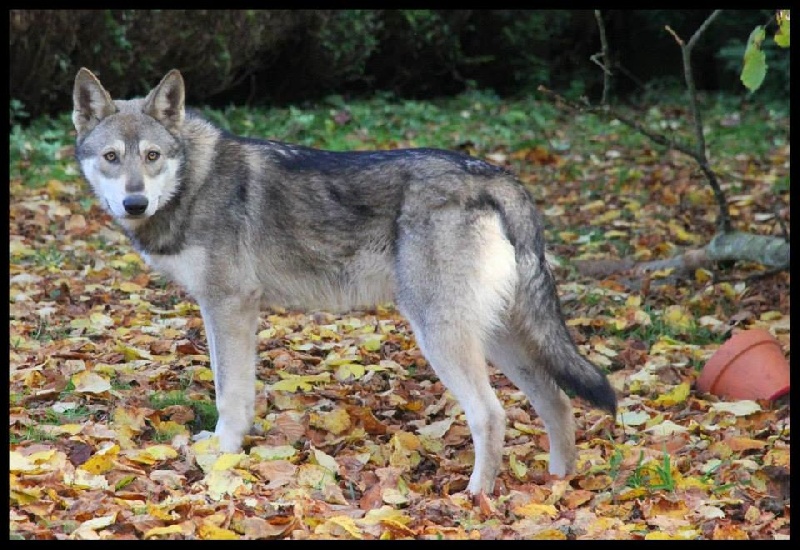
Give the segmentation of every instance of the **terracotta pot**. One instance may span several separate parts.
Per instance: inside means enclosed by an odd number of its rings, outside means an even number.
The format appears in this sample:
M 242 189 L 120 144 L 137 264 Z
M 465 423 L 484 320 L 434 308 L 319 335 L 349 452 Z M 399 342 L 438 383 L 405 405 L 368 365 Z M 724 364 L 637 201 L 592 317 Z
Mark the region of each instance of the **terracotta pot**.
M 697 388 L 702 392 L 735 399 L 758 399 L 773 400 L 789 392 L 790 386 L 790 369 L 779 342 L 768 331 L 760 329 L 751 329 L 737 333 L 721 346 L 705 365 L 697 381 Z

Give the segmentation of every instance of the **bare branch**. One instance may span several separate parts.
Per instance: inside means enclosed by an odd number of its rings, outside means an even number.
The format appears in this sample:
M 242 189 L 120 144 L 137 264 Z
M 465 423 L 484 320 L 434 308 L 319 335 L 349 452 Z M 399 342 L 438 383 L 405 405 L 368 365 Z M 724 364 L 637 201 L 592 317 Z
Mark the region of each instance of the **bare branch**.
M 610 106 L 593 106 L 586 104 L 581 104 L 568 99 L 553 91 L 541 85 L 537 89 L 556 101 L 576 111 L 593 113 L 604 117 L 609 120 L 615 119 L 632 128 L 648 138 L 655 143 L 683 153 L 691 157 L 699 162 L 696 150 L 685 144 L 675 141 L 660 133 L 653 132 L 637 121 L 627 116 Z
M 665 25 L 665 30 L 671 34 L 681 48 L 685 47 L 684 46 L 684 42 L 683 41 L 677 34 L 669 25 Z
M 603 89 L 601 99 L 601 105 L 607 105 L 612 82 L 612 73 L 609 68 L 611 64 L 611 60 L 609 52 L 609 48 L 604 24 L 600 10 L 594 10 L 594 14 L 598 24 L 600 40 L 601 42 L 601 52 L 603 59 L 603 64 L 604 74 Z
M 710 24 L 718 17 L 722 10 L 715 10 L 701 25 L 693 35 L 686 46 L 687 49 L 691 50 Z
M 732 229 L 726 197 L 722 191 L 715 173 L 711 168 L 707 158 L 705 137 L 703 131 L 702 116 L 697 104 L 697 94 L 691 64 L 691 53 L 694 46 L 711 23 L 722 11 L 716 9 L 701 25 L 685 45 L 673 30 L 667 26 L 667 30 L 675 37 L 681 48 L 685 82 L 687 87 L 687 92 L 694 124 L 694 131 L 697 142 L 696 154 L 692 155 L 697 161 L 701 169 L 708 180 L 719 206 L 719 213 L 717 223 L 718 229 L 723 232 L 728 232 Z

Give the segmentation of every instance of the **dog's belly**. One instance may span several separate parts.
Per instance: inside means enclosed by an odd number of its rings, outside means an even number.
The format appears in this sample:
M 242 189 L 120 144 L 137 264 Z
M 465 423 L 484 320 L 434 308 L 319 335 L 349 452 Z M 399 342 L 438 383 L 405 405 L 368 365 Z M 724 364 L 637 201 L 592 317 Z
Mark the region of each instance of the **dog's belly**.
M 306 310 L 322 310 L 336 312 L 367 308 L 394 300 L 395 288 L 394 272 L 390 259 L 382 254 L 361 254 L 350 262 L 337 268 L 325 269 L 320 265 L 308 270 L 268 270 L 267 276 L 262 278 L 265 287 L 263 297 L 265 304 L 269 305 Z

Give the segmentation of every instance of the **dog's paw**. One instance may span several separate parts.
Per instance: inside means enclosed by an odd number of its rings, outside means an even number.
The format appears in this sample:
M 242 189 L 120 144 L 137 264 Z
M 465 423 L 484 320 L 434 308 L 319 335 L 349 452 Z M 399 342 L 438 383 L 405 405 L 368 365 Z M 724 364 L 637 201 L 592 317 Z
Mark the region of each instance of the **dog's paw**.
M 208 439 L 211 437 L 215 436 L 215 433 L 210 431 L 204 430 L 192 436 L 192 441 L 200 441 Z
M 220 420 L 217 425 L 214 434 L 218 437 L 219 443 L 219 448 L 222 452 L 231 453 L 239 452 L 245 435 L 245 431 L 235 430 L 230 429 Z

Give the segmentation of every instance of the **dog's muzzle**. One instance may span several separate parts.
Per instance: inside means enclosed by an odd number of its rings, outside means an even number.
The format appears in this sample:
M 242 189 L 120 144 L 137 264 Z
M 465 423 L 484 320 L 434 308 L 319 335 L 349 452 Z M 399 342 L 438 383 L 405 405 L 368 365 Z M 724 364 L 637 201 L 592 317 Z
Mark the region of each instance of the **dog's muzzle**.
M 145 213 L 148 205 L 148 200 L 146 196 L 141 194 L 127 195 L 123 200 L 123 205 L 127 214 L 134 216 L 139 216 Z

